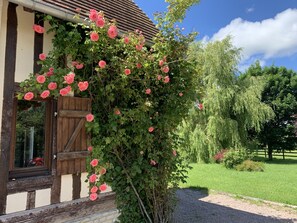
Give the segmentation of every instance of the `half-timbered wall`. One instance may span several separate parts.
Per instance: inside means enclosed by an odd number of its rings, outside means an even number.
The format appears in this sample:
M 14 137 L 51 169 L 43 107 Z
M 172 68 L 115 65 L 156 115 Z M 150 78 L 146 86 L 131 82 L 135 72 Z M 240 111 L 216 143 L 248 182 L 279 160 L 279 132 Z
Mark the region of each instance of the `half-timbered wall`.
M 19 222 L 11 219 L 22 219 L 23 215 L 17 216 L 22 211 L 28 214 L 28 220 L 31 216 L 46 216 L 48 217 L 47 222 L 52 222 L 48 220 L 54 217 L 51 215 L 60 214 L 53 208 L 48 208 L 45 213 L 40 209 L 48 205 L 53 206 L 55 205 L 65 211 L 69 210 L 73 212 L 72 214 L 79 218 L 79 207 L 78 203 L 69 203 L 70 207 L 62 205 L 75 199 L 82 205 L 87 205 L 92 209 L 92 205 L 84 198 L 88 196 L 88 183 L 85 182 L 87 176 L 86 172 L 80 173 L 84 169 L 85 162 L 81 159 L 68 165 L 69 172 L 64 170 L 57 172 L 57 167 L 51 167 L 51 175 L 27 178 L 19 178 L 7 180 L 9 174 L 3 174 L 3 170 L 0 169 L 0 176 L 4 176 L 4 179 L 0 179 L 0 222 Z M 14 82 L 20 82 L 27 78 L 29 73 L 33 73 L 34 67 L 34 53 L 36 59 L 36 49 L 45 53 L 48 53 L 52 46 L 51 45 L 52 34 L 43 34 L 42 45 L 36 46 L 36 41 L 40 43 L 40 39 L 37 41 L 32 27 L 34 23 L 34 12 L 21 6 L 17 6 L 5 0 L 0 0 L 0 118 L 1 140 L 5 140 L 9 139 L 9 133 L 3 133 L 2 126 L 6 117 L 2 116 L 6 112 L 11 116 L 12 104 L 8 103 L 4 106 L 5 103 L 3 99 L 5 95 L 5 78 L 10 77 L 4 73 L 8 73 L 5 67 L 9 67 L 9 71 L 14 73 Z M 0 152 L 0 167 L 5 163 L 3 154 L 9 154 L 9 143 L 1 143 Z M 7 22 L 8 13 L 9 9 L 13 16 L 16 13 L 17 20 L 9 32 Z M 16 38 L 12 38 L 9 44 L 16 52 L 16 56 L 7 49 L 8 42 L 6 37 L 8 32 L 17 33 Z M 115 217 L 114 195 L 107 193 L 105 198 L 109 203 L 109 209 L 114 211 L 112 213 Z M 68 155 L 62 154 L 58 159 L 53 160 L 53 164 L 58 165 L 54 162 L 67 162 L 62 160 Z M 80 155 L 85 154 L 78 151 L 73 151 L 74 147 L 70 147 L 70 152 L 75 152 Z M 6 128 L 11 122 L 11 117 L 8 116 Z M 11 218 L 6 218 L 4 214 L 13 214 Z M 7 55 L 12 56 L 13 60 L 7 61 Z M 79 120 L 77 120 L 72 125 L 79 124 Z M 44 25 L 46 29 L 50 26 L 47 23 Z M 10 88 L 13 82 L 13 77 L 10 81 Z M 13 47 L 14 41 L 16 41 L 16 47 Z M 73 144 L 80 144 L 77 140 Z M 7 160 L 5 165 L 9 165 Z M 9 101 L 13 99 L 8 97 Z M 90 103 L 88 108 L 90 111 Z M 2 153 L 5 149 L 6 153 Z M 74 168 L 75 172 L 70 168 Z M 68 216 L 70 222 L 71 218 Z
M 7 8 L 8 4 L 7 0 L 2 0 L 4 1 L 0 1 L 0 128 L 1 130 L 2 112 L 2 107 L 3 95 L 4 77 L 4 70 L 5 56 L 5 52 L 6 34 L 6 30 L 7 12 Z

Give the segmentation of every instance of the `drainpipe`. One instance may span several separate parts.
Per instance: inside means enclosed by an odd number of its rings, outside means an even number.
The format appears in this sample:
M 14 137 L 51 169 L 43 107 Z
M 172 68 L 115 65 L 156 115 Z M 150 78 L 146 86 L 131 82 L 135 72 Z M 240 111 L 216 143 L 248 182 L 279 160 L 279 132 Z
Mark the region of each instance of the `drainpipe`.
M 73 18 L 74 14 L 75 13 L 69 12 L 71 11 L 64 10 L 55 6 L 51 5 L 40 0 L 8 0 L 8 1 L 31 9 L 34 10 L 47 14 L 48 14 L 54 17 L 69 21 L 76 22 L 78 20 Z M 2 0 L 0 1 L 2 4 Z
M 5 1 L 0 1 L 0 33 L 1 31 L 2 22 L 2 18 L 3 10 L 4 10 L 3 7 L 3 2 Z

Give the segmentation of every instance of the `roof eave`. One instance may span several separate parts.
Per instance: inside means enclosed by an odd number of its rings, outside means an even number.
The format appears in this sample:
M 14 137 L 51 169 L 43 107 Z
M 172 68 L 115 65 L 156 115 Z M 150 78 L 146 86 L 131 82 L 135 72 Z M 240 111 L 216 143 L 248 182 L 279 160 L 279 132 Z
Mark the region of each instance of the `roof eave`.
M 78 21 L 78 19 L 73 17 L 76 15 L 73 12 L 56 7 L 48 4 L 40 0 L 8 0 L 8 1 L 24 7 L 50 15 L 57 18 L 76 23 L 80 22 L 85 23 L 86 21 L 84 20 Z M 147 46 L 152 46 L 153 44 L 152 40 L 147 40 L 146 43 Z M 121 37 L 124 33 L 119 30 L 119 34 Z

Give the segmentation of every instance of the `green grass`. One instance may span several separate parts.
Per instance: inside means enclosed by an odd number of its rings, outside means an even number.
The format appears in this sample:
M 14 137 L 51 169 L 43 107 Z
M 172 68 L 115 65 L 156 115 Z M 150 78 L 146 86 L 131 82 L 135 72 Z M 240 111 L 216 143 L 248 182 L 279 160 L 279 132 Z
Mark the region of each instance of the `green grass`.
M 189 171 L 188 175 L 189 177 L 186 184 L 182 184 L 181 187 L 206 188 L 222 192 L 232 193 L 238 195 L 247 196 L 283 203 L 293 205 L 297 205 L 297 159 L 278 160 L 280 159 L 265 163 L 265 172 L 242 172 L 227 169 L 221 165 L 217 164 L 192 164 L 193 169 Z

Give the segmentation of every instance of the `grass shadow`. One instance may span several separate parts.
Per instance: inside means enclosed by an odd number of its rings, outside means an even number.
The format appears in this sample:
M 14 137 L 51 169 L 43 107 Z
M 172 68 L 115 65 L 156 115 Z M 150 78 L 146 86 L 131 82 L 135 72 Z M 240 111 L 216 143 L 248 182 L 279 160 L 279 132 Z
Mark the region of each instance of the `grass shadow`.
M 205 187 L 195 186 L 191 186 L 189 187 L 185 187 L 180 189 L 187 189 L 200 191 L 202 193 L 207 196 L 208 194 L 209 196 L 209 188 Z
M 267 158 L 261 157 L 256 157 L 255 160 L 258 161 L 259 161 L 270 164 L 297 164 L 297 159 L 292 159 L 288 158 L 283 160 L 283 159 L 272 158 L 274 159 L 272 160 L 268 160 Z

